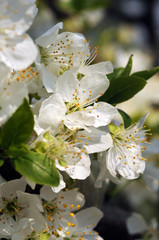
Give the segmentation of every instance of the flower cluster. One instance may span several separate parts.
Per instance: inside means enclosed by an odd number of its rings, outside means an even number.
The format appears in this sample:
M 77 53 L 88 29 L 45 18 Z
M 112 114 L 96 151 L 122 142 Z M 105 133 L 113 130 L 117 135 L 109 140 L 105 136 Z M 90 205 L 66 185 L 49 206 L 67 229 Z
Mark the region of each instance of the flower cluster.
M 144 172 L 146 159 L 142 156 L 147 140 L 147 132 L 143 126 L 148 113 L 135 124 L 124 127 L 124 124 L 116 120 L 120 116 L 116 104 L 120 93 L 114 84 L 116 79 L 112 64 L 108 61 L 92 64 L 98 53 L 98 46 L 91 50 L 89 43 L 82 34 L 66 32 L 59 33 L 63 26 L 61 22 L 57 24 L 34 41 L 25 33 L 29 28 L 37 12 L 34 0 L 8 0 L 0 2 L 0 83 L 1 87 L 0 102 L 0 167 L 8 159 L 12 161 L 13 166 L 20 174 L 25 176 L 26 180 L 22 179 L 0 184 L 0 237 L 15 240 L 51 240 L 55 239 L 62 240 L 76 239 L 81 240 L 88 239 L 97 240 L 101 239 L 93 229 L 102 216 L 102 212 L 94 207 L 77 212 L 84 204 L 84 196 L 75 189 L 68 191 L 68 181 L 85 180 L 91 173 L 91 163 L 96 156 L 100 170 L 95 181 L 95 187 L 101 187 L 103 181 L 108 179 L 115 181 L 120 178 L 131 179 L 137 178 Z M 35 183 L 42 184 L 40 195 L 28 194 L 25 190 L 27 182 L 33 188 Z
M 76 190 L 61 191 L 60 193 L 54 193 L 50 186 L 43 186 L 40 191 L 40 195 L 30 194 L 25 191 L 27 183 L 24 178 L 14 180 L 1 184 L 0 189 L 0 237 L 15 240 L 25 240 L 36 239 L 41 240 L 45 239 L 49 240 L 54 239 L 62 240 L 69 239 L 88 239 L 97 240 L 102 239 L 93 229 L 97 224 L 103 215 L 101 211 L 94 207 L 93 207 L 76 212 L 85 204 L 84 196 Z
M 142 156 L 142 148 L 138 142 L 143 142 L 144 133 L 142 129 L 143 120 L 134 127 L 125 128 L 116 126 L 112 127 L 112 123 L 115 117 L 119 114 L 117 108 L 104 101 L 100 101 L 100 97 L 106 92 L 110 85 L 107 75 L 113 72 L 113 65 L 109 62 L 91 63 L 95 58 L 98 52 L 97 47 L 91 52 L 89 43 L 83 35 L 68 32 L 58 33 L 62 27 L 62 23 L 57 24 L 37 39 L 34 45 L 32 40 L 27 36 L 23 35 L 30 25 L 37 11 L 34 1 L 22 0 L 17 3 L 24 10 L 19 13 L 18 7 L 9 2 L 4 6 L 5 10 L 2 17 L 2 25 L 5 21 L 5 28 L 1 29 L 3 39 L 9 43 L 2 43 L 1 51 L 2 55 L 1 60 L 1 83 L 0 122 L 2 126 L 22 103 L 23 98 L 30 99 L 31 106 L 34 113 L 35 124 L 34 128 L 35 134 L 34 139 L 30 144 L 30 149 L 41 154 L 50 159 L 50 165 L 54 164 L 59 171 L 61 181 L 55 190 L 56 192 L 65 187 L 62 175 L 64 171 L 73 179 L 86 179 L 90 174 L 90 154 L 99 153 L 103 160 L 100 160 L 101 169 L 95 186 L 101 185 L 101 180 L 119 175 L 128 179 L 133 179 L 138 177 L 140 173 L 143 173 L 145 166 Z M 7 60 L 3 57 L 6 52 L 6 46 L 11 56 L 7 56 Z M 19 44 L 21 46 L 20 50 L 27 52 L 27 57 L 19 52 Z M 32 58 L 29 52 L 24 49 L 30 49 Z M 10 62 L 10 60 L 17 64 L 16 66 Z M 28 65 L 34 61 L 34 66 Z M 13 48 L 13 42 L 16 42 Z M 11 21 L 12 25 L 8 25 Z

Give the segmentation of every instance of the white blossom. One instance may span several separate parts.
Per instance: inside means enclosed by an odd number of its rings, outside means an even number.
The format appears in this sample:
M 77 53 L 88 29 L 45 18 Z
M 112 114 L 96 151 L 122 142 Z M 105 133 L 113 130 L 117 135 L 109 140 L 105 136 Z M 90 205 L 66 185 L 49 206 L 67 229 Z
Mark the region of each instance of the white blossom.
M 66 32 L 58 34 L 59 29 L 62 29 L 63 25 L 62 23 L 57 23 L 54 27 L 50 29 L 36 40 L 36 42 L 39 46 L 39 55 L 37 59 L 36 64 L 41 74 L 43 81 L 44 85 L 48 92 L 54 92 L 55 88 L 60 76 L 66 71 L 70 71 L 74 73 L 77 78 L 81 80 L 82 76 L 90 76 L 94 77 L 94 74 L 101 74 L 105 75 L 113 71 L 112 63 L 108 62 L 101 62 L 96 64 L 90 65 L 95 58 L 98 52 L 96 46 L 92 53 L 90 50 L 89 44 L 85 37 L 80 34 Z
M 93 79 L 92 81 L 92 77 L 83 77 L 80 82 L 76 78 L 70 71 L 66 71 L 59 79 L 55 91 L 56 92 L 43 102 L 39 111 L 39 116 L 36 117 L 36 124 L 38 132 L 44 130 L 49 127 L 56 128 L 62 121 L 69 129 L 80 129 L 82 128 L 87 129 L 87 126 L 92 126 L 97 127 L 106 125 L 110 123 L 112 119 L 118 114 L 116 108 L 109 104 L 104 102 L 100 102 L 96 103 L 97 99 L 105 92 L 109 85 L 108 79 L 102 74 L 94 75 Z
M 147 131 L 142 129 L 143 124 L 148 115 L 148 113 L 135 124 L 125 129 L 122 124 L 121 127 L 119 127 L 110 124 L 109 127 L 111 134 L 113 142 L 112 146 L 108 150 L 108 151 L 103 154 L 103 158 L 100 162 L 101 166 L 101 170 L 97 179 L 96 186 L 101 187 L 102 181 L 108 178 L 114 181 L 115 178 L 118 178 L 118 175 L 129 180 L 134 179 L 139 177 L 139 175 L 143 173 L 145 169 L 145 163 L 146 159 L 142 156 L 142 154 L 146 147 L 142 144 L 147 143 L 146 133 Z
M 76 214 L 75 213 L 76 223 L 72 232 L 67 231 L 65 236 L 66 236 L 68 240 L 72 240 L 76 239 L 77 240 L 102 240 L 104 239 L 100 237 L 97 232 L 92 229 L 95 228 L 97 224 L 103 216 L 103 213 L 98 209 L 94 207 L 90 207 L 92 208 L 88 208 L 81 211 Z M 66 238 L 64 237 L 59 237 L 58 240 L 63 240 Z
M 37 54 L 37 49 L 35 45 L 29 35 L 25 33 L 29 28 L 37 12 L 37 9 L 34 3 L 36 0 L 6 0 L 0 2 L 0 62 L 4 63 L 11 68 L 17 70 L 22 69 L 29 66 L 35 59 Z
M 80 55 L 77 53 L 82 50 L 85 44 L 85 39 L 81 34 L 77 34 L 68 32 L 65 32 L 58 34 L 59 29 L 62 29 L 63 25 L 62 23 L 59 23 L 50 29 L 37 39 L 36 40 L 37 45 L 38 43 L 39 49 L 39 55 L 36 61 L 36 64 L 41 73 L 44 84 L 48 92 L 52 92 L 55 88 L 58 77 L 64 72 L 77 66 L 80 60 Z
M 41 240 L 43 239 L 48 240 L 55 240 L 56 238 L 52 233 L 49 228 L 48 229 L 47 223 L 41 223 L 37 222 L 33 219 L 21 219 L 19 223 L 20 228 L 18 232 L 14 233 L 11 238 L 13 240 L 34 240 L 32 239 Z
M 52 191 L 51 187 L 47 186 L 43 186 L 40 191 L 40 196 L 43 202 L 43 214 L 45 217 L 48 225 L 52 231 L 55 236 L 60 235 L 64 232 L 72 232 L 75 226 L 75 221 L 74 214 L 73 212 L 78 210 L 83 206 L 85 202 L 84 197 L 81 193 L 76 190 L 62 191 L 57 194 Z
M 7 182 L 4 183 L 0 185 L 0 235 L 6 238 L 10 238 L 13 233 L 19 230 L 20 226 L 19 225 L 19 220 L 23 218 L 30 217 L 35 219 L 39 221 L 40 222 L 42 217 L 37 207 L 40 203 L 40 201 L 37 196 L 32 194 L 24 193 L 24 191 L 26 187 L 26 183 L 25 179 L 21 178 L 21 179 L 14 180 Z
M 145 160 L 146 160 L 142 155 L 142 148 L 144 152 L 145 146 L 140 145 L 147 142 L 145 131 L 141 128 L 144 122 L 148 115 L 147 113 L 144 117 L 139 120 L 137 124 L 133 125 L 126 129 L 121 129 L 114 134 L 112 135 L 113 141 L 113 146 L 109 149 L 106 157 L 107 167 L 110 173 L 115 177 L 118 172 L 122 177 L 129 179 L 133 179 L 138 178 L 140 174 L 144 172 L 145 168 Z
M 90 161 L 89 154 L 91 153 L 104 151 L 110 147 L 112 142 L 111 143 L 111 138 L 109 134 L 104 132 L 97 129 L 91 128 L 89 133 L 86 131 L 74 131 L 68 130 L 70 129 L 65 130 L 61 128 L 59 132 L 53 132 L 49 131 L 49 130 L 45 132 L 40 134 L 38 138 L 32 143 L 31 147 L 43 154 L 50 159 L 50 163 L 53 162 L 59 170 L 67 173 L 71 178 L 76 179 L 84 179 L 90 175 Z M 63 184 L 63 180 L 61 178 L 60 188 L 61 190 Z M 55 189 L 56 192 L 59 191 Z

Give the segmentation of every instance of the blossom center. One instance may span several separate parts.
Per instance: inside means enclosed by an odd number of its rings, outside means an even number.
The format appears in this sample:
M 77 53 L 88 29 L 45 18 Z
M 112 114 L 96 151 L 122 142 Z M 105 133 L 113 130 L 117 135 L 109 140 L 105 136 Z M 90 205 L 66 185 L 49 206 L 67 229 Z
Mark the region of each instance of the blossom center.
M 66 115 L 73 112 L 80 111 L 84 110 L 84 102 L 80 101 L 76 96 L 75 98 L 73 98 L 71 102 L 67 103 L 66 102 L 66 106 L 67 110 Z
M 46 215 L 54 215 L 56 211 L 57 207 L 56 208 L 56 203 L 53 201 L 49 202 L 44 202 L 43 207 L 44 211 Z
M 26 236 L 28 237 L 24 239 L 27 240 L 44 240 L 42 239 L 48 240 L 50 237 L 50 233 L 49 232 L 45 230 L 41 232 L 38 234 L 37 234 L 35 230 L 33 230 L 30 235 Z
M 146 148 L 147 147 L 143 145 L 148 142 L 147 139 L 146 134 L 147 136 L 147 130 L 144 130 L 140 128 L 135 127 L 135 125 L 125 129 L 124 130 L 123 126 L 114 128 L 115 129 L 114 132 L 111 133 L 113 140 L 115 148 L 116 147 L 118 155 L 119 160 L 125 161 L 124 162 L 124 164 L 128 164 L 128 162 L 131 158 L 134 165 L 138 163 L 138 160 L 146 160 L 146 161 L 148 160 L 142 157 L 142 153 Z
M 56 161 L 54 160 L 58 159 L 58 161 L 62 163 L 63 162 L 64 164 L 65 160 L 64 162 L 64 157 L 67 152 L 66 146 L 64 140 L 58 137 L 56 138 L 51 138 L 53 139 L 49 142 L 47 147 L 46 148 L 46 154 L 52 161 Z
M 48 66 L 50 62 L 57 64 L 60 68 L 60 70 L 58 73 L 58 75 L 60 75 L 64 72 L 62 71 L 68 70 L 73 66 L 73 62 L 72 58 L 74 54 L 74 53 L 72 50 L 72 45 L 74 41 L 70 39 L 68 35 L 66 35 L 64 36 L 54 43 L 51 44 L 47 47 L 39 47 L 41 56 L 41 61 L 45 64 L 43 65 Z
M 11 199 L 12 200 L 5 198 L 1 198 L 3 199 L 3 203 L 4 205 L 2 209 L 0 209 L 0 213 L 3 214 L 3 213 L 8 214 L 12 217 L 15 217 L 16 216 L 21 212 L 22 208 L 20 205 L 20 203 L 18 203 L 17 198 Z

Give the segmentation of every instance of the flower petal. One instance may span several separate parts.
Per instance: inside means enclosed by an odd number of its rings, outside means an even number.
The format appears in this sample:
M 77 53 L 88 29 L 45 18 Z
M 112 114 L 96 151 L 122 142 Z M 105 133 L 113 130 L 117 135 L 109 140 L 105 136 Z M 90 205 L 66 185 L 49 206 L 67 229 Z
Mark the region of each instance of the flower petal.
M 3 62 L 5 62 L 6 65 L 16 70 L 20 70 L 26 68 L 31 64 L 33 63 L 36 57 L 37 53 L 37 49 L 32 39 L 26 34 L 25 36 L 20 36 L 13 38 L 15 39 L 11 39 L 7 47 L 6 45 L 2 51 L 0 51 L 0 57 Z
M 88 113 L 90 117 L 94 117 L 95 121 L 94 125 L 93 125 L 94 127 L 105 126 L 109 124 L 112 120 L 112 119 L 118 115 L 118 112 L 116 108 L 109 104 L 104 102 L 97 102 L 99 103 L 95 103 L 93 107 L 88 107 L 86 108 L 86 112 Z
M 59 29 L 62 29 L 63 27 L 63 23 L 61 22 L 57 24 L 50 29 L 34 41 L 37 43 L 37 44 L 43 47 L 45 47 L 52 43 L 53 40 L 54 42 L 54 38 L 57 36 Z
M 18 0 L 14 1 L 10 0 L 0 1 L 0 15 L 4 17 L 1 18 L 0 25 L 0 29 L 4 29 L 5 31 L 4 33 L 6 37 L 9 37 L 14 38 L 16 33 L 16 36 L 22 35 L 24 32 L 28 30 L 34 18 L 37 13 L 38 9 L 37 9 L 35 4 L 35 0 Z
M 95 73 L 101 73 L 105 75 L 111 73 L 113 70 L 113 66 L 111 62 L 109 61 L 105 61 L 107 62 L 102 62 L 98 63 L 83 67 L 79 69 L 79 72 L 87 76 L 90 76 L 88 75 L 93 76 L 94 74 Z
M 77 134 L 77 139 L 81 141 L 81 143 L 86 149 L 89 155 L 90 154 L 96 152 L 101 152 L 106 150 L 112 146 L 113 142 L 113 141 L 110 134 L 108 133 L 92 127 L 88 129 L 92 130 L 90 131 L 92 132 L 85 131 L 87 130 L 81 131 L 80 130 Z

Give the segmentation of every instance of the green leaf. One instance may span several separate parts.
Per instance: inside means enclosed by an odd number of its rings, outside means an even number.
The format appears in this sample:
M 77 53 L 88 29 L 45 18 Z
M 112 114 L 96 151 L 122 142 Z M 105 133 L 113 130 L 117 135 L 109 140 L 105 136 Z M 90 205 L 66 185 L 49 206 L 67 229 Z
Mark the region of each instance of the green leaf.
M 2 159 L 0 159 L 0 167 L 4 164 L 4 160 Z
M 133 55 L 132 54 L 129 58 L 128 62 L 122 73 L 121 72 L 120 77 L 123 76 L 125 77 L 130 75 L 130 74 L 132 67 L 132 59 Z
M 130 73 L 132 68 L 132 56 L 133 56 L 132 54 L 129 58 L 128 62 L 125 68 L 121 67 L 117 68 L 115 68 L 113 72 L 107 75 L 107 76 L 110 81 L 115 78 L 118 78 L 122 76 L 123 77 L 129 76 Z
M 54 161 L 52 161 L 44 155 L 33 151 L 29 151 L 29 152 L 15 159 L 12 159 L 12 161 L 13 165 L 18 172 L 25 177 L 38 184 L 53 186 L 58 186 L 59 184 L 60 179 L 59 178 L 59 174 Z
M 7 151 L 6 152 L 8 157 L 11 158 L 17 158 L 29 152 L 28 146 L 24 144 L 20 144 L 22 145 L 16 146 L 10 145 Z
M 109 74 L 107 74 L 108 79 L 110 80 L 114 78 L 118 78 L 120 76 L 124 69 L 125 68 L 121 67 L 119 68 L 115 68 L 113 72 Z
M 156 68 L 152 68 L 151 70 L 146 70 L 138 72 L 133 73 L 131 76 L 136 76 L 144 78 L 146 80 L 150 79 L 150 78 L 158 72 L 159 72 L 159 67 L 154 67 Z
M 0 144 L 3 149 L 8 149 L 10 145 L 19 145 L 23 143 L 26 143 L 30 138 L 33 128 L 34 124 L 34 120 L 32 112 L 28 103 L 26 99 L 24 99 L 22 104 L 20 106 L 3 126 L 0 135 Z
M 111 104 L 117 104 L 127 100 L 131 98 L 141 90 L 143 89 L 146 84 L 146 82 L 143 78 L 132 76 L 127 76 L 129 77 L 125 77 L 115 78 L 110 81 L 110 85 L 108 89 L 100 99 L 101 100 L 107 102 Z
M 127 128 L 132 124 L 132 120 L 129 115 L 122 110 L 120 109 L 118 109 L 118 111 L 122 117 L 124 122 L 124 127 Z

